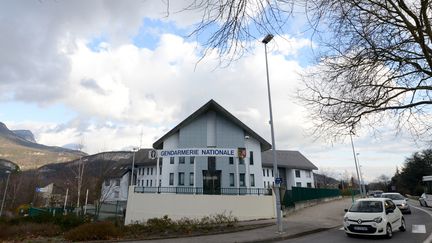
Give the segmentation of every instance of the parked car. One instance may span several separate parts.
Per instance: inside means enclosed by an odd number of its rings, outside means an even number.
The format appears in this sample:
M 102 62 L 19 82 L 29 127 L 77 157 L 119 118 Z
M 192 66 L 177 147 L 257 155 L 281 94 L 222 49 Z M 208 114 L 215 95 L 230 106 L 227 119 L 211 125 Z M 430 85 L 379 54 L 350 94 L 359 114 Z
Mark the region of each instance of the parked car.
M 343 219 L 343 223 L 345 232 L 348 236 L 359 235 L 383 235 L 390 239 L 393 235 L 393 232 L 398 229 L 403 232 L 406 228 L 405 220 L 400 210 L 391 199 L 385 198 L 367 198 L 356 200 L 349 209 L 345 209 L 346 214 Z
M 388 198 L 392 200 L 395 203 L 402 213 L 404 213 L 411 214 L 411 210 L 408 203 L 407 204 L 407 199 L 402 195 L 399 193 L 384 193 L 380 196 L 383 198 Z
M 375 192 L 374 190 L 373 197 L 377 198 L 381 197 L 381 196 L 383 192 L 384 191 L 378 190 L 376 190 Z
M 423 193 L 419 198 L 419 202 L 421 206 L 428 207 L 428 205 L 426 201 L 427 196 L 426 193 Z

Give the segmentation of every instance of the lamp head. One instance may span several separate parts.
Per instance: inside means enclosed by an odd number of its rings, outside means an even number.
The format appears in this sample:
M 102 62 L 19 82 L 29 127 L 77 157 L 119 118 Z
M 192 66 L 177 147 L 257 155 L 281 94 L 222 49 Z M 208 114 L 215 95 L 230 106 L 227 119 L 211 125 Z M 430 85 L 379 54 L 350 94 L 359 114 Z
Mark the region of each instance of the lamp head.
M 272 34 L 268 34 L 262 41 L 262 43 L 267 44 L 272 40 L 274 36 Z

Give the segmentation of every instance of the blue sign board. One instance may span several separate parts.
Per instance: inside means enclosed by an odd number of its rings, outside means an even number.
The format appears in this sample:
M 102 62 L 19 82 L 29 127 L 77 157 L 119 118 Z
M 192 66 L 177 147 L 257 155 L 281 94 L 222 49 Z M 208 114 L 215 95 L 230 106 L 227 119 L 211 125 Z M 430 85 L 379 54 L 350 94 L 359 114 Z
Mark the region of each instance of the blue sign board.
M 275 178 L 275 183 L 278 184 L 282 184 L 283 179 L 279 177 L 280 178 Z

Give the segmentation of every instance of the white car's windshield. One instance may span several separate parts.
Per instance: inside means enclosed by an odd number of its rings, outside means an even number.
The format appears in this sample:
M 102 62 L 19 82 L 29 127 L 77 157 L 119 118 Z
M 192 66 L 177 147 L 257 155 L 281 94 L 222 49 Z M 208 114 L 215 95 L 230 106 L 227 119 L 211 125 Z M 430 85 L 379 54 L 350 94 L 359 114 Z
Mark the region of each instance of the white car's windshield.
M 350 212 L 363 212 L 367 213 L 374 212 L 383 212 L 383 206 L 381 201 L 356 201 L 351 207 L 349 211 Z
M 381 197 L 386 198 L 388 198 L 394 200 L 403 200 L 405 199 L 402 195 L 398 194 L 382 194 Z

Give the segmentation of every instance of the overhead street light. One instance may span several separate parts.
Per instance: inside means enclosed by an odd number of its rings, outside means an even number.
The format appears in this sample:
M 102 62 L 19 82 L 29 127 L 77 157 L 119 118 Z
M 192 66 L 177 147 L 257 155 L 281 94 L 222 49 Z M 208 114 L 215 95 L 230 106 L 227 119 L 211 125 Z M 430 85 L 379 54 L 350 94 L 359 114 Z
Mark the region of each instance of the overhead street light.
M 353 154 L 355 165 L 357 176 L 357 178 L 359 186 L 359 190 L 361 197 L 364 197 L 363 191 L 362 189 L 360 176 L 359 171 L 358 163 L 353 141 L 351 132 L 350 134 L 350 138 L 352 147 Z
M 274 129 L 272 109 L 271 94 L 269 76 L 268 62 L 267 53 L 267 44 L 272 40 L 274 36 L 270 34 L 268 34 L 262 41 L 262 43 L 264 43 L 265 50 L 266 72 L 267 77 L 268 97 L 269 103 L 270 121 L 269 121 L 271 128 L 272 149 L 273 157 L 273 164 L 274 178 L 275 182 L 274 184 L 276 211 L 277 219 L 278 233 L 282 233 L 283 229 L 281 217 L 281 209 L 279 185 L 279 181 L 276 181 L 276 178 L 279 178 L 279 174 L 277 164 L 276 144 L 275 142 Z
M 2 203 L 0 209 L 0 217 L 2 216 L 3 210 L 4 205 L 7 192 L 8 185 L 11 172 L 12 171 L 6 171 L 6 172 L 8 175 L 6 185 L 3 196 Z
M 130 185 L 134 185 L 135 184 L 133 180 L 134 176 L 134 172 L 135 160 L 135 154 L 139 149 L 140 148 L 134 147 L 132 148 L 133 154 L 132 165 L 131 172 Z

